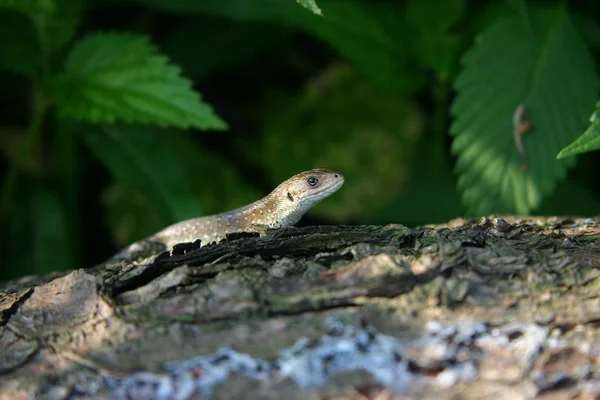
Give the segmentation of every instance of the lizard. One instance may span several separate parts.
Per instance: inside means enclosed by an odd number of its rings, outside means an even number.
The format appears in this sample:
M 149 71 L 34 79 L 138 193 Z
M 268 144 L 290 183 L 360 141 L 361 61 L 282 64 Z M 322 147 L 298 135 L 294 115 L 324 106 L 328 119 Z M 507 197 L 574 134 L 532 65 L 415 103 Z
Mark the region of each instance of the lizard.
M 295 225 L 310 208 L 335 192 L 344 184 L 345 178 L 340 172 L 324 168 L 316 168 L 293 176 L 276 187 L 273 191 L 263 198 L 245 206 L 226 212 L 182 221 L 174 224 L 140 241 L 133 243 L 112 257 L 112 261 L 125 260 L 132 261 L 141 258 L 145 258 L 163 251 L 171 251 L 175 245 L 186 242 L 194 242 L 200 239 L 200 246 L 225 239 L 227 234 L 242 232 L 254 232 L 264 235 L 268 230 L 291 226 Z

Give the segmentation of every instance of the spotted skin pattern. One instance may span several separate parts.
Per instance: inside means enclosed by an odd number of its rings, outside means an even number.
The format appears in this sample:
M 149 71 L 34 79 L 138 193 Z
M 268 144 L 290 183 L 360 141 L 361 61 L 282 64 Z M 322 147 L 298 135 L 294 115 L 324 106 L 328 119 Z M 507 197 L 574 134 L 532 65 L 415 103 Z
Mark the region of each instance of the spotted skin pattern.
M 114 256 L 113 260 L 130 260 L 171 249 L 177 244 L 185 242 L 193 242 L 200 239 L 203 245 L 224 239 L 227 234 L 239 232 L 256 232 L 262 235 L 269 229 L 274 229 L 291 226 L 297 223 L 306 212 L 316 204 L 338 190 L 344 184 L 344 177 L 340 172 L 324 168 L 318 168 L 302 172 L 283 182 L 264 198 L 243 207 L 226 212 L 209 216 L 191 219 L 174 224 L 143 240 L 132 244 Z

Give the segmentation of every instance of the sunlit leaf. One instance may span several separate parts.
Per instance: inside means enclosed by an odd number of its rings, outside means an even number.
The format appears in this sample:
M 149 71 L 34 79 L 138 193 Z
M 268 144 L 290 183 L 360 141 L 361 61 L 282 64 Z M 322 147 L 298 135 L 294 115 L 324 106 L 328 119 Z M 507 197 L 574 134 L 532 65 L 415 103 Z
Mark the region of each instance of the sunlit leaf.
M 463 201 L 471 213 L 477 215 L 491 213 L 528 213 L 539 205 L 543 197 L 551 193 L 558 181 L 564 177 L 573 160 L 556 161 L 556 154 L 585 128 L 585 122 L 596 97 L 599 84 L 592 59 L 563 5 L 534 11 L 530 15 L 531 24 L 525 24 L 522 16 L 503 18 L 484 32 L 463 59 L 464 68 L 454 84 L 458 94 L 451 110 L 455 118 L 451 131 L 454 136 L 453 151 L 458 157 L 456 168 Z M 525 161 L 518 150 L 513 135 L 513 117 L 519 105 L 525 106 L 525 120 L 534 126 L 521 137 L 525 151 Z
M 155 123 L 161 126 L 171 126 L 183 128 L 212 129 L 226 129 L 225 123 L 213 113 L 212 108 L 200 100 L 200 95 L 192 89 L 192 83 L 181 76 L 179 68 L 168 63 L 166 57 L 159 54 L 146 37 L 132 34 L 106 33 L 97 33 L 86 36 L 76 44 L 66 59 L 64 75 L 57 80 L 54 86 L 60 111 L 62 115 L 95 123 L 123 121 L 129 122 Z
M 323 15 L 321 10 L 318 6 L 314 0 L 296 0 L 298 3 L 315 14 L 321 16 Z
M 600 149 L 600 102 L 596 105 L 596 110 L 590 120 L 591 124 L 583 134 L 573 142 L 561 150 L 557 157 L 558 159 L 594 150 Z

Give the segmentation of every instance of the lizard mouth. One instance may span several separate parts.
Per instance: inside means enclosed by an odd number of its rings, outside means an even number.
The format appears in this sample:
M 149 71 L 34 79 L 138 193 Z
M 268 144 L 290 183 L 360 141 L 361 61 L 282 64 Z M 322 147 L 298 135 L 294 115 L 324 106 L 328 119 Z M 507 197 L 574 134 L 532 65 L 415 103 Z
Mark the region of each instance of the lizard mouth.
M 332 186 L 324 190 L 320 193 L 319 194 L 319 198 L 323 198 L 337 191 L 344 184 L 345 180 L 342 176 L 338 182 L 337 182 Z

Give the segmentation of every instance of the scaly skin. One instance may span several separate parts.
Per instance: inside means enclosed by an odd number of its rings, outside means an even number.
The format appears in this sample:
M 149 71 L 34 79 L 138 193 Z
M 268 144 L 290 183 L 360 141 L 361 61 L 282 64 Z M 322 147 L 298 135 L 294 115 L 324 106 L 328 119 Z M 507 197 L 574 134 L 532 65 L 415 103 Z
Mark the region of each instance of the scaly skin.
M 344 176 L 339 172 L 323 168 L 319 168 L 297 174 L 282 183 L 264 198 L 243 207 L 231 211 L 204 217 L 191 219 L 174 224 L 155 234 L 126 248 L 112 258 L 115 260 L 123 259 L 131 260 L 172 249 L 176 244 L 186 242 L 193 242 L 200 239 L 203 245 L 224 239 L 227 234 L 238 232 L 257 232 L 262 235 L 269 229 L 275 229 L 294 225 L 313 206 L 339 189 L 344 184 Z

